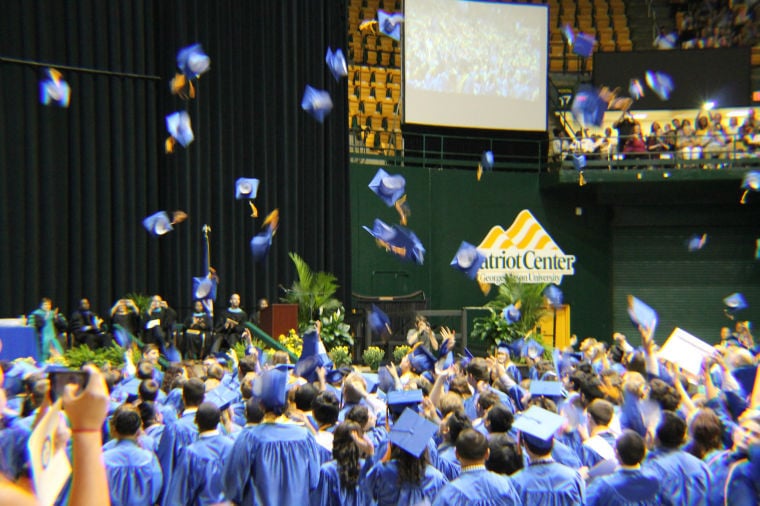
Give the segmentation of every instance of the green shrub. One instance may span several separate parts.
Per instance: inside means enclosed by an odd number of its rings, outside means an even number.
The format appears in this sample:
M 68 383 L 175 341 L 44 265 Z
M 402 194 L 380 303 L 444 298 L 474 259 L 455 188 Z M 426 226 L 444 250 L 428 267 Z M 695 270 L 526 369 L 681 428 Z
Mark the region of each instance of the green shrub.
M 116 369 L 123 367 L 124 363 L 124 355 L 125 349 L 115 344 L 111 345 L 113 346 L 92 350 L 86 345 L 82 345 L 68 349 L 64 353 L 62 363 L 72 369 L 79 369 L 84 363 L 94 363 L 97 367 L 102 368 L 107 364 Z
M 394 348 L 393 355 L 394 364 L 398 365 L 406 355 L 408 355 L 411 351 L 411 347 L 406 345 L 399 345 Z
M 328 353 L 330 359 L 333 361 L 335 369 L 344 366 L 352 366 L 352 357 L 348 346 L 334 346 Z
M 370 367 L 371 371 L 376 371 L 383 359 L 385 354 L 381 348 L 372 346 L 366 349 L 363 353 L 362 357 L 365 364 Z

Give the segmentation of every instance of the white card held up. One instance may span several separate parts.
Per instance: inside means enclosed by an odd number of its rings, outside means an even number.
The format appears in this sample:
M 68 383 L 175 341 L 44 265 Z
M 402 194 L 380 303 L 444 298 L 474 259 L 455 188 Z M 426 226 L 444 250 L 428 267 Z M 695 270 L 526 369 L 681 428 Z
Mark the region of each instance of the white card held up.
M 162 320 L 158 319 L 151 319 L 153 320 L 149 320 L 146 324 L 146 330 L 149 330 L 154 328 L 160 326 Z
M 58 399 L 48 410 L 30 436 L 28 443 L 28 448 L 33 477 L 35 491 L 40 505 L 49 506 L 54 503 L 71 473 L 71 465 L 65 450 L 65 445 L 56 448 L 56 434 L 60 421 L 62 400 Z
M 715 349 L 709 344 L 680 328 L 676 327 L 658 353 L 658 358 L 672 363 L 678 366 L 685 372 L 695 377 L 699 376 L 702 364 L 705 358 L 715 355 Z

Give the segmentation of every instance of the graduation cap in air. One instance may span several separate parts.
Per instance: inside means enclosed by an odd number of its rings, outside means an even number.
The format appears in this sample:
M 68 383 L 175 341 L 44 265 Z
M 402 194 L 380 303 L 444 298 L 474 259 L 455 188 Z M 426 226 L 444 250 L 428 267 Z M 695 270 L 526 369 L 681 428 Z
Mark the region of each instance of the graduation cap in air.
M 492 151 L 488 150 L 483 152 L 478 166 L 476 175 L 478 181 L 480 180 L 484 171 L 492 171 L 494 166 L 494 155 Z
M 303 344 L 301 354 L 295 366 L 294 375 L 302 377 L 311 382 L 317 379 L 316 372 L 317 368 L 324 367 L 328 369 L 332 368 L 333 364 L 316 330 L 311 330 L 303 334 L 302 339 Z
M 170 136 L 166 141 L 165 150 L 168 153 L 172 153 L 176 144 L 178 143 L 185 148 L 194 141 L 194 137 L 189 114 L 185 111 L 178 111 L 166 116 L 166 126 Z
M 366 388 L 367 392 L 371 393 L 375 393 L 377 391 L 379 384 L 379 380 L 378 373 L 373 373 L 363 372 L 362 375 L 366 383 Z
M 387 394 L 395 389 L 395 385 L 394 379 L 391 374 L 383 364 L 378 369 L 378 388 Z
M 266 217 L 262 225 L 263 229 L 261 232 L 253 237 L 250 242 L 251 251 L 255 262 L 261 261 L 265 259 L 272 244 L 272 239 L 276 232 L 279 225 L 279 212 L 276 208 Z
M 397 225 L 390 226 L 378 219 L 375 219 L 372 230 L 364 225 L 363 228 L 375 238 L 377 243 L 388 251 L 406 261 L 413 261 L 421 266 L 424 262 L 424 257 L 425 249 L 418 237 L 410 229 Z
M 387 392 L 387 405 L 389 410 L 393 413 L 398 415 L 407 409 L 411 409 L 415 412 L 419 410 L 420 405 L 423 401 L 423 394 L 421 390 L 417 389 L 411 390 L 395 390 Z
M 374 304 L 373 304 L 368 316 L 369 322 L 369 326 L 373 334 L 380 336 L 393 334 L 390 325 L 390 319 L 387 314 Z
M 748 305 L 744 297 L 741 293 L 736 292 L 728 296 L 723 299 L 724 305 L 726 306 L 725 311 L 726 315 L 731 319 L 740 311 L 747 308 Z
M 581 85 L 576 93 L 571 107 L 571 111 L 578 122 L 585 127 L 590 126 L 594 126 L 598 127 L 602 126 L 605 112 L 608 108 L 608 104 L 604 99 L 600 97 L 598 90 L 588 85 Z
M 629 294 L 627 298 L 628 305 L 627 311 L 634 326 L 639 326 L 653 331 L 657 324 L 658 318 L 657 314 L 654 309 L 636 297 Z
M 301 104 L 302 109 L 312 116 L 313 118 L 322 123 L 326 117 L 331 111 L 333 107 L 333 102 L 328 92 L 323 90 L 319 90 L 309 85 L 306 85 Z
M 533 397 L 537 397 L 542 396 L 557 399 L 561 398 L 563 395 L 562 383 L 559 381 L 552 381 L 530 380 L 530 392 Z
M 147 217 L 142 221 L 143 225 L 150 234 L 154 236 L 159 236 L 164 235 L 173 230 L 172 222 L 168 214 L 164 211 L 160 211 Z
M 536 449 L 548 452 L 552 449 L 554 435 L 564 422 L 564 418 L 562 416 L 537 406 L 533 406 L 514 420 L 513 428 L 519 430 L 523 439 Z
M 664 101 L 668 100 L 674 88 L 674 84 L 672 78 L 667 74 L 663 72 L 648 70 L 645 74 L 645 79 L 648 86 L 660 99 Z
M 572 161 L 574 169 L 579 172 L 579 186 L 584 186 L 586 183 L 584 176 L 584 170 L 586 166 L 587 162 L 585 155 L 581 154 L 572 154 Z
M 397 41 L 400 41 L 400 34 L 401 24 L 404 20 L 403 14 L 399 13 L 390 13 L 378 8 L 377 14 L 378 28 L 381 33 Z
M 583 33 L 578 33 L 575 37 L 572 45 L 572 49 L 573 53 L 584 58 L 588 58 L 592 55 L 593 51 L 596 41 L 595 37 L 591 35 Z
M 437 425 L 416 413 L 410 409 L 405 409 L 401 415 L 389 432 L 389 439 L 391 443 L 399 447 L 408 453 L 417 458 L 423 453 L 437 429 Z
M 544 297 L 548 300 L 550 305 L 554 308 L 558 308 L 562 306 L 563 302 L 563 294 L 561 290 L 558 286 L 554 284 L 550 284 L 545 288 L 543 293 Z
M 252 387 L 253 396 L 257 399 L 270 411 L 276 411 L 282 409 L 285 405 L 290 372 L 293 366 L 289 364 L 278 364 L 274 368 L 265 370 L 254 379 Z
M 519 301 L 515 304 L 511 304 L 505 307 L 502 312 L 502 316 L 505 321 L 509 324 L 513 324 L 517 322 L 521 319 L 520 304 Z
M 177 54 L 177 65 L 181 72 L 189 79 L 194 79 L 198 77 L 209 70 L 210 66 L 210 58 L 203 50 L 201 44 L 197 43 L 186 47 L 179 50 Z
M 629 94 L 635 101 L 645 96 L 644 89 L 639 79 L 634 79 L 629 80 L 629 89 L 628 87 Z
M 740 200 L 740 204 L 745 204 L 749 192 L 757 192 L 760 188 L 760 172 L 756 171 L 748 171 L 744 176 L 742 182 L 741 187 L 744 191 Z
M 250 199 L 255 199 L 256 197 L 260 181 L 255 178 L 238 178 L 235 183 L 235 197 L 237 200 Z
M 487 258 L 473 245 L 465 241 L 462 241 L 454 257 L 450 263 L 451 266 L 458 270 L 462 271 L 469 279 L 473 280 L 478 276 L 476 275 Z
M 380 168 L 376 173 L 368 185 L 369 189 L 379 197 L 388 207 L 392 207 L 405 193 L 405 186 L 406 182 L 404 177 L 398 174 L 394 175 L 388 174 L 384 169 Z
M 702 249 L 706 244 L 708 237 L 706 233 L 699 235 L 695 234 L 690 237 L 687 241 L 687 248 L 689 252 L 694 252 Z
M 216 300 L 217 290 L 217 282 L 215 276 L 204 276 L 202 277 L 193 277 L 193 300 L 203 300 L 207 299 Z
M 44 105 L 54 104 L 66 108 L 70 105 L 71 88 L 63 78 L 61 72 L 53 68 L 49 68 L 44 71 L 43 79 L 40 82 L 40 102 Z
M 521 349 L 521 356 L 530 358 L 535 359 L 541 357 L 544 351 L 544 347 L 538 342 L 532 338 L 528 338 L 523 341 Z
M 436 362 L 436 358 L 428 349 L 421 345 L 417 345 L 409 355 L 409 359 L 412 371 L 418 374 L 434 370 Z
M 347 76 L 348 74 L 347 62 L 342 49 L 338 48 L 333 52 L 332 48 L 328 47 L 325 58 L 326 63 L 335 80 L 339 81 L 341 77 Z

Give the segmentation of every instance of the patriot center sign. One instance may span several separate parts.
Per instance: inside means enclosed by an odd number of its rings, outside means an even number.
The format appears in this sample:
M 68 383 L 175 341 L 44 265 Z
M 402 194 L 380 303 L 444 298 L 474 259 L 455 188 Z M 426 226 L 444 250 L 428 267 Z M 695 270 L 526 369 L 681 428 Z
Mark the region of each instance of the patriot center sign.
M 476 249 L 486 257 L 476 277 L 480 285 L 501 284 L 508 275 L 524 283 L 549 283 L 560 284 L 563 276 L 574 274 L 575 256 L 565 254 L 528 210 L 522 210 L 507 230 L 498 225 L 492 227 Z

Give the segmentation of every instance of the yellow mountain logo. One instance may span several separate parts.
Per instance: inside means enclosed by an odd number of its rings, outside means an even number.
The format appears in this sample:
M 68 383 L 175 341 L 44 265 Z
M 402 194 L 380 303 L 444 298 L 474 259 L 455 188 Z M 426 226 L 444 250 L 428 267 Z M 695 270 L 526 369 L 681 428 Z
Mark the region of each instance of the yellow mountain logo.
M 507 275 L 527 283 L 551 283 L 560 284 L 563 275 L 574 275 L 575 256 L 565 254 L 528 210 L 522 210 L 508 229 L 497 226 L 492 227 L 478 246 L 478 250 L 487 257 L 478 273 L 478 280 L 481 285 L 502 283 Z

